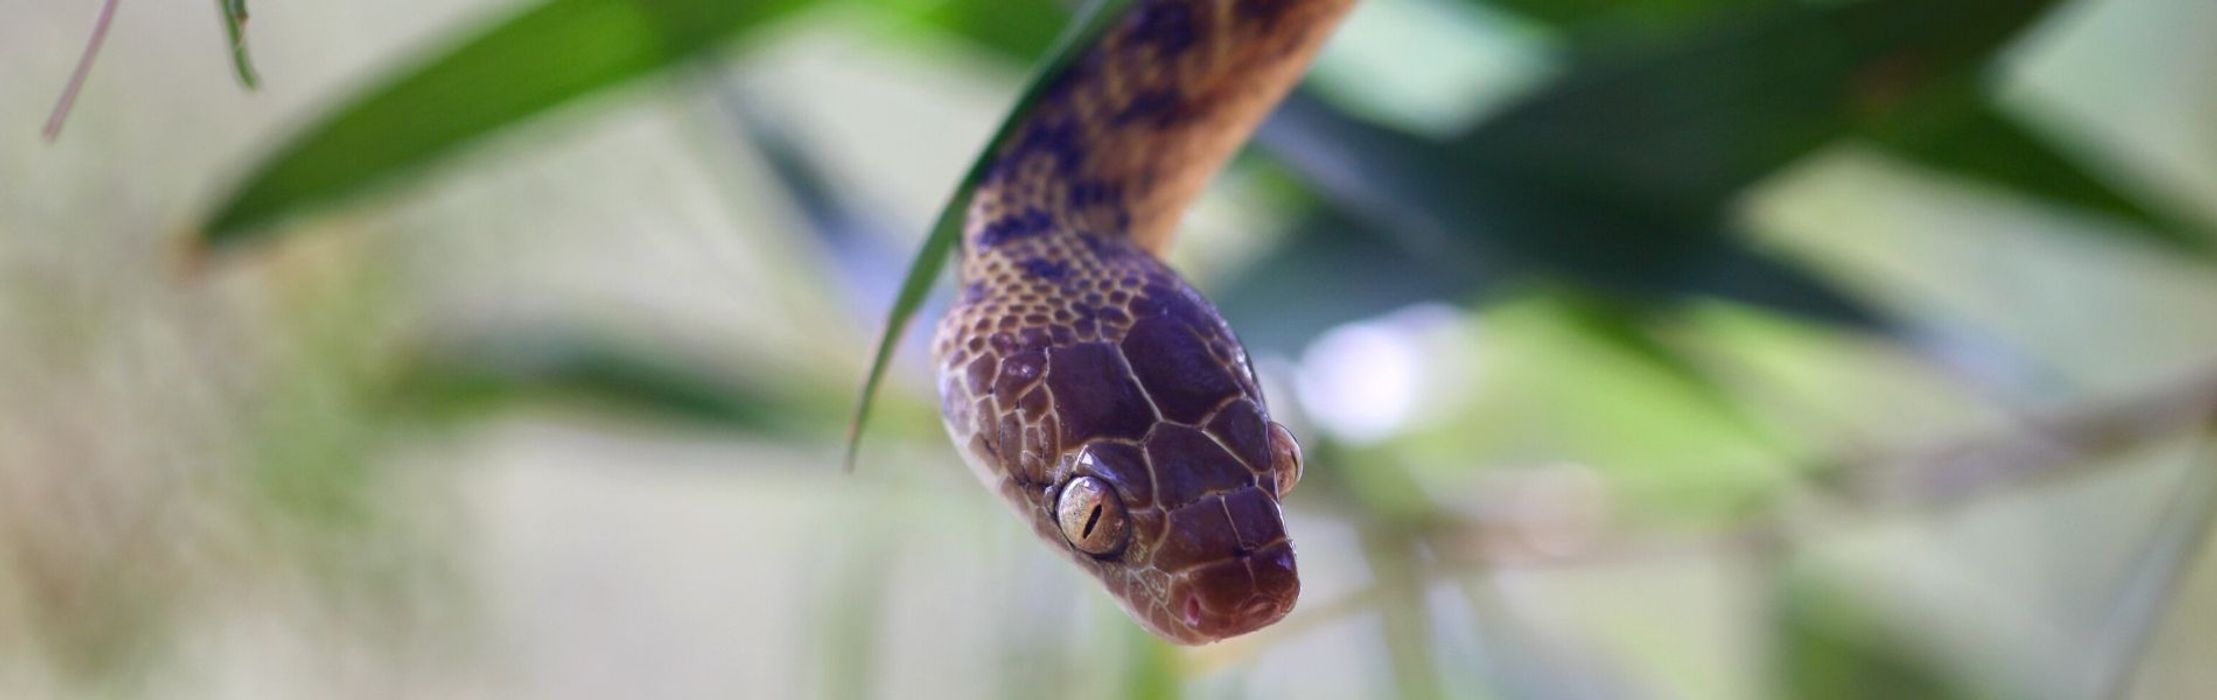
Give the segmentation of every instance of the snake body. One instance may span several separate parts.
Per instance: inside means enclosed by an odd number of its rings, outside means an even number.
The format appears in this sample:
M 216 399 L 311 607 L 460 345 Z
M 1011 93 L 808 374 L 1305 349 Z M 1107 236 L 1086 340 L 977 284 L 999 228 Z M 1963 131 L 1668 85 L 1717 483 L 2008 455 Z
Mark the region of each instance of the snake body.
M 1043 81 L 1041 90 L 988 153 L 964 220 L 959 297 L 939 325 L 934 346 L 945 426 L 977 474 L 1049 543 L 1094 575 L 1139 624 L 1170 641 L 1196 645 L 1252 631 L 1284 617 L 1298 598 L 1299 578 L 1278 502 L 1299 478 L 1302 456 L 1292 436 L 1270 416 L 1245 351 L 1213 306 L 1158 258 L 1187 205 L 1293 84 L 1353 0 L 1134 0 L 1087 46 Z

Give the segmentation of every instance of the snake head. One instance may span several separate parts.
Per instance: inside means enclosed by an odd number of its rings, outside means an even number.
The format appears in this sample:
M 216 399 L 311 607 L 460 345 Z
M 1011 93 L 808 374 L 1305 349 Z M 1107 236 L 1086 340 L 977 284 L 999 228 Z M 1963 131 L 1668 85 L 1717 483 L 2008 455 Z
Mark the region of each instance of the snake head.
M 1249 468 L 1222 443 L 1198 429 L 1163 424 L 1138 443 L 1096 442 L 1078 450 L 1063 480 L 1048 490 L 1043 517 L 1050 521 L 1075 559 L 1093 571 L 1133 617 L 1161 637 L 1186 644 L 1207 643 L 1249 632 L 1279 620 L 1293 609 L 1300 587 L 1292 544 L 1287 538 L 1277 498 L 1279 480 Z

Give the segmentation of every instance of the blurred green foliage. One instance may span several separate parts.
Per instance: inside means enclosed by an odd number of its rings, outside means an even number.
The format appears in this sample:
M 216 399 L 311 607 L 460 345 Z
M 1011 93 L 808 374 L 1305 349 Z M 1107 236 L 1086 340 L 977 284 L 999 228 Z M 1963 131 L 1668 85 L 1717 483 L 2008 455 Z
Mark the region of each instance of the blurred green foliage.
M 272 220 L 301 206 L 341 199 L 364 189 L 387 184 L 489 134 L 585 94 L 646 75 L 701 54 L 806 4 L 797 0 L 697 1 L 553 0 L 525 10 L 363 93 L 304 131 L 253 170 L 204 225 L 202 242 L 215 247 L 273 231 Z
M 1950 675 L 1910 634 L 1889 626 L 1865 602 L 1849 594 L 1803 578 L 1788 578 L 1779 585 L 1776 616 L 1778 644 L 1772 653 L 1777 657 L 1776 693 L 1782 697 L 1818 699 L 1882 697 L 1912 699 L 1978 698 L 1991 696 Z
M 1968 0 L 1468 2 L 1552 37 L 1556 65 L 1538 85 L 1445 137 L 1366 120 L 1330 91 L 1304 91 L 1278 113 L 1239 172 L 1264 183 L 1291 225 L 1211 292 L 1252 348 L 1291 356 L 1326 331 L 1419 303 L 1444 301 L 1485 320 L 1481 380 L 1442 419 L 1381 445 L 1317 437 L 1302 501 L 1352 522 L 1374 578 L 1387 673 L 1402 695 L 1454 693 L 1426 601 L 1432 582 L 1456 570 L 1451 545 L 1493 527 L 1438 494 L 1468 492 L 1493 464 L 1590 464 L 1622 495 L 1625 522 L 1732 539 L 1799 506 L 1808 473 L 1840 469 L 1831 452 L 1850 431 L 1826 424 L 1829 395 L 1904 365 L 1965 382 L 1921 320 L 1841 284 L 1836 271 L 1757 242 L 1745 206 L 1752 192 L 1826 150 L 1855 145 L 2074 215 L 2107 219 L 2097 243 L 2163 251 L 2205 265 L 2209 232 L 2090 168 L 1997 101 L 1992 79 L 2007 52 L 2063 3 Z M 749 49 L 767 29 L 813 8 L 857 12 L 1020 66 L 1051 66 L 1068 54 L 1053 43 L 1071 16 L 1053 0 L 908 0 L 886 3 L 788 0 L 552 0 L 534 4 L 345 98 L 264 158 L 213 208 L 196 240 L 214 250 L 275 241 L 289 218 L 370 193 L 577 99 Z M 835 434 L 848 388 L 748 375 L 707 358 L 666 352 L 609 334 L 529 327 L 422 350 L 388 378 L 398 409 L 447 419 L 552 396 L 779 439 L 822 441 Z M 1983 692 L 1848 597 L 1781 570 L 1767 592 L 1775 691 L 1790 697 L 1977 697 Z M 885 583 L 870 563 L 891 546 L 873 539 L 852 557 L 833 598 L 823 614 L 830 694 L 865 695 Z M 808 147 L 734 114 L 830 249 L 859 239 L 838 229 L 884 219 L 855 211 Z M 898 291 L 865 388 L 864 410 L 951 250 L 968 180 L 959 183 Z M 1133 698 L 1181 695 L 1188 671 L 1177 652 L 1124 628 L 1121 686 Z M 348 488 L 355 463 L 309 452 L 282 463 L 325 463 L 331 474 L 275 477 L 268 484 L 287 498 L 337 497 L 293 487 L 288 478 Z M 288 435 L 350 423 L 310 411 L 279 418 Z M 1012 696 L 1062 678 L 1044 651 L 1036 675 L 1010 682 Z M 1748 386 L 1788 355 L 1799 363 L 1761 389 Z M 340 433 L 302 439 L 351 451 L 362 436 Z M 905 417 L 929 414 L 929 402 L 902 395 Z M 1514 683 L 1489 678 L 1487 690 L 1515 696 Z M 1902 389 L 1900 403 L 1941 400 Z

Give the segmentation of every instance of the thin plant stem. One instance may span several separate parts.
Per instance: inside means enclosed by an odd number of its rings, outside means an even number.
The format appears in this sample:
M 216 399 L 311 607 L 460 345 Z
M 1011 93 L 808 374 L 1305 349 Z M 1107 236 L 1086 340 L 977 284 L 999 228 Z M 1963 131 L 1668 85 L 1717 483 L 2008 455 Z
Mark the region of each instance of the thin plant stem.
M 2212 420 L 2202 442 L 2149 540 L 2138 557 L 2094 648 L 2108 651 L 2097 658 L 2096 685 L 2100 697 L 2121 698 L 2130 692 L 2135 672 L 2187 574 L 2198 553 L 2202 551 L 2217 520 L 2217 446 L 2211 438 L 2217 437 L 2217 420 Z
M 87 78 L 112 23 L 119 0 L 105 0 L 97 17 L 94 29 L 71 76 L 44 126 L 42 137 L 50 143 L 56 140 Z

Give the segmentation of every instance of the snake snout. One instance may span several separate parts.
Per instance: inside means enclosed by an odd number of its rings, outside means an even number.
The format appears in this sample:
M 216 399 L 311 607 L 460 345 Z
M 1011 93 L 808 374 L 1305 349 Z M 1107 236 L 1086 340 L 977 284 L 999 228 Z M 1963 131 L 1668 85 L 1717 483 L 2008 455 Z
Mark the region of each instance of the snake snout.
M 1190 581 L 1192 585 L 1177 602 L 1177 609 L 1186 627 L 1202 641 L 1214 641 L 1247 633 L 1274 623 L 1290 612 L 1298 599 L 1299 585 L 1291 544 L 1282 541 L 1257 551 L 1240 555 L 1198 571 Z
M 1248 564 L 1254 579 L 1254 586 L 1247 600 L 1235 610 L 1229 623 L 1237 630 L 1228 634 L 1242 634 L 1276 622 L 1291 611 L 1298 599 L 1300 586 L 1290 542 L 1281 542 L 1248 556 Z

